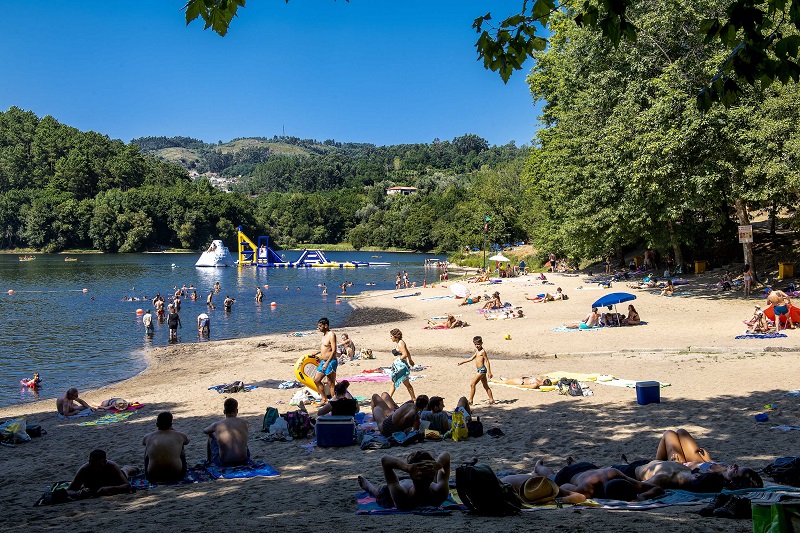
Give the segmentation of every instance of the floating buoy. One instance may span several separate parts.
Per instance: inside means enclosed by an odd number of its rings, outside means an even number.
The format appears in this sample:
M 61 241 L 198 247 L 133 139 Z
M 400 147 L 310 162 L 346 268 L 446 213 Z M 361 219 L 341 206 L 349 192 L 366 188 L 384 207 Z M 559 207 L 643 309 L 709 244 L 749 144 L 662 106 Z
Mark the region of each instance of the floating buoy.
M 270 303 L 270 307 L 277 307 L 277 303 L 273 301 L 273 302 Z
M 337 304 L 341 303 L 341 299 L 337 298 L 335 301 L 336 305 Z
M 14 293 L 14 290 L 8 290 L 8 294 L 11 295 L 15 294 Z
M 136 310 L 136 315 L 142 315 L 143 313 L 143 309 L 140 308 Z
M 84 293 L 88 293 L 88 289 L 87 288 L 83 288 L 85 289 L 82 289 L 83 294 Z
M 270 288 L 268 287 L 270 286 L 265 284 L 264 287 L 266 289 Z

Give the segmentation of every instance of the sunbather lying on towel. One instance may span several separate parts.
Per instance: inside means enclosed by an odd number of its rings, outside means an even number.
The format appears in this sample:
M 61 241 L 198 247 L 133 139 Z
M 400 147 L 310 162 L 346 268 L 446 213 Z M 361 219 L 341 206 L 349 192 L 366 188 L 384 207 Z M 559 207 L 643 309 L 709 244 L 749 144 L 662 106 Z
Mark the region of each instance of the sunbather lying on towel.
M 386 483 L 377 487 L 362 476 L 358 476 L 358 482 L 361 488 L 375 498 L 378 505 L 384 508 L 391 508 L 395 507 L 400 510 L 410 510 L 420 507 L 430 506 L 438 507 L 445 501 L 449 493 L 450 457 L 449 452 L 443 452 L 435 460 L 431 454 L 425 451 L 415 451 L 409 455 L 407 461 L 388 456 L 382 457 L 381 462 Z M 410 479 L 399 480 L 394 470 L 399 470 L 408 474 Z
M 438 328 L 442 328 L 451 329 L 468 326 L 468 324 L 449 313 L 448 312 L 446 321 L 441 322 L 437 322 L 430 320 L 426 321 L 428 322 L 427 328 L 431 329 Z
M 543 377 L 524 376 L 519 378 L 509 378 L 501 377 L 495 382 L 501 383 L 535 389 L 537 389 L 543 386 L 553 385 L 550 379 Z
M 482 297 L 479 295 L 475 296 L 471 296 L 463 299 L 463 301 L 459 304 L 460 306 L 469 305 L 480 302 Z
M 644 459 L 625 464 L 612 466 L 628 476 L 641 481 L 645 481 L 666 489 L 680 489 L 697 493 L 720 493 L 726 484 L 726 480 L 721 472 L 711 472 L 703 473 L 695 472 L 690 468 L 682 463 L 675 461 L 653 460 Z
M 662 488 L 650 483 L 642 482 L 625 475 L 619 470 L 615 468 L 600 468 L 587 462 L 570 463 L 555 474 L 551 468 L 545 466 L 540 459 L 536 463 L 534 471 L 537 475 L 551 477 L 561 489 L 569 492 L 582 494 L 587 498 L 604 498 L 622 501 L 638 501 L 650 499 L 659 496 L 665 492 Z
M 700 447 L 689 433 L 684 429 L 665 431 L 659 443 L 656 456 L 658 460 L 679 462 L 699 473 L 712 472 L 721 472 L 726 480 L 726 488 L 733 490 L 744 488 L 763 487 L 763 480 L 754 470 L 734 464 L 728 465 L 724 463 L 712 461 L 711 457 L 707 450 Z
M 600 323 L 600 315 L 597 307 L 593 307 L 592 310 L 582 322 L 578 322 L 566 325 L 567 328 L 572 329 L 585 329 L 598 326 Z

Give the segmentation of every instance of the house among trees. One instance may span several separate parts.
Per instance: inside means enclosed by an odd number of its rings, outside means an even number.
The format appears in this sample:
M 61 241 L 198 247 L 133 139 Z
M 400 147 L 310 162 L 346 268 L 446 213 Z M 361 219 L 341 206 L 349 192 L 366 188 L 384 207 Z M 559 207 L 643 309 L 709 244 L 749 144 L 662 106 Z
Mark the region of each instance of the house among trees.
M 387 195 L 401 194 L 402 195 L 410 195 L 415 193 L 419 190 L 415 187 L 411 186 L 395 186 L 387 189 L 386 192 Z

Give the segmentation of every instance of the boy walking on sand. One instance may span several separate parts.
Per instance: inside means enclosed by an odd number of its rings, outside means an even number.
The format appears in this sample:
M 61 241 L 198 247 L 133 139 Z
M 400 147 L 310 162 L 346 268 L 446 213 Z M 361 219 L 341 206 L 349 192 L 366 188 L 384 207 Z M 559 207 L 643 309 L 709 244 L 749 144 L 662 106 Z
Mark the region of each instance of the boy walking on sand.
M 488 395 L 490 405 L 495 403 L 492 392 L 488 384 L 488 378 L 492 378 L 492 374 L 489 359 L 482 345 L 482 337 L 476 336 L 472 339 L 476 349 L 475 353 L 471 358 L 457 363 L 460 365 L 475 360 L 477 369 L 477 373 L 473 378 L 470 384 L 470 390 L 469 403 L 473 404 L 477 383 L 481 382 Z

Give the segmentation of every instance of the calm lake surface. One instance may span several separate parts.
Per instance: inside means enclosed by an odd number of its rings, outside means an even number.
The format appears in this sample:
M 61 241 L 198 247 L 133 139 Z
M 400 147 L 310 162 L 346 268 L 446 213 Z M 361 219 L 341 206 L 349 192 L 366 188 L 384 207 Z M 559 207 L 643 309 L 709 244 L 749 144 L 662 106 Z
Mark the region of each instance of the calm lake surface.
M 406 269 L 412 281 L 438 280 L 438 270 L 424 268 L 424 259 L 434 255 L 384 252 L 325 252 L 332 261 L 356 260 L 388 262 L 392 265 L 351 269 L 307 268 L 197 268 L 193 266 L 200 254 L 74 254 L 78 262 L 64 262 L 64 255 L 37 254 L 34 261 L 20 262 L 17 255 L 0 254 L 0 311 L 5 318 L 0 346 L 0 406 L 44 398 L 54 398 L 72 385 L 82 391 L 129 378 L 145 368 L 143 348 L 168 345 L 168 327 L 154 320 L 155 336 L 146 339 L 138 309 L 152 309 L 151 299 L 159 292 L 168 302 L 176 287 L 193 285 L 197 288 L 198 300 L 182 299 L 181 319 L 183 327 L 178 330 L 179 343 L 198 342 L 196 323 L 198 314 L 207 311 L 211 319 L 211 341 L 275 333 L 314 330 L 319 317 L 327 315 L 333 327 L 341 325 L 352 310 L 345 300 L 337 305 L 336 297 L 344 280 L 355 284 L 346 290 L 349 296 L 368 290 L 394 289 L 397 272 Z M 44 383 L 38 393 L 20 386 L 20 379 L 32 377 L 34 372 L 40 373 Z M 215 310 L 206 310 L 206 296 L 218 280 L 222 291 L 214 296 Z M 227 314 L 221 306 L 226 294 L 237 300 L 231 312 Z M 255 304 L 255 286 L 269 286 L 260 305 Z M 293 261 L 301 254 L 297 251 L 284 251 L 288 260 Z M 322 297 L 320 283 L 327 283 L 329 295 Z M 144 301 L 123 301 L 124 297 L 144 297 Z

